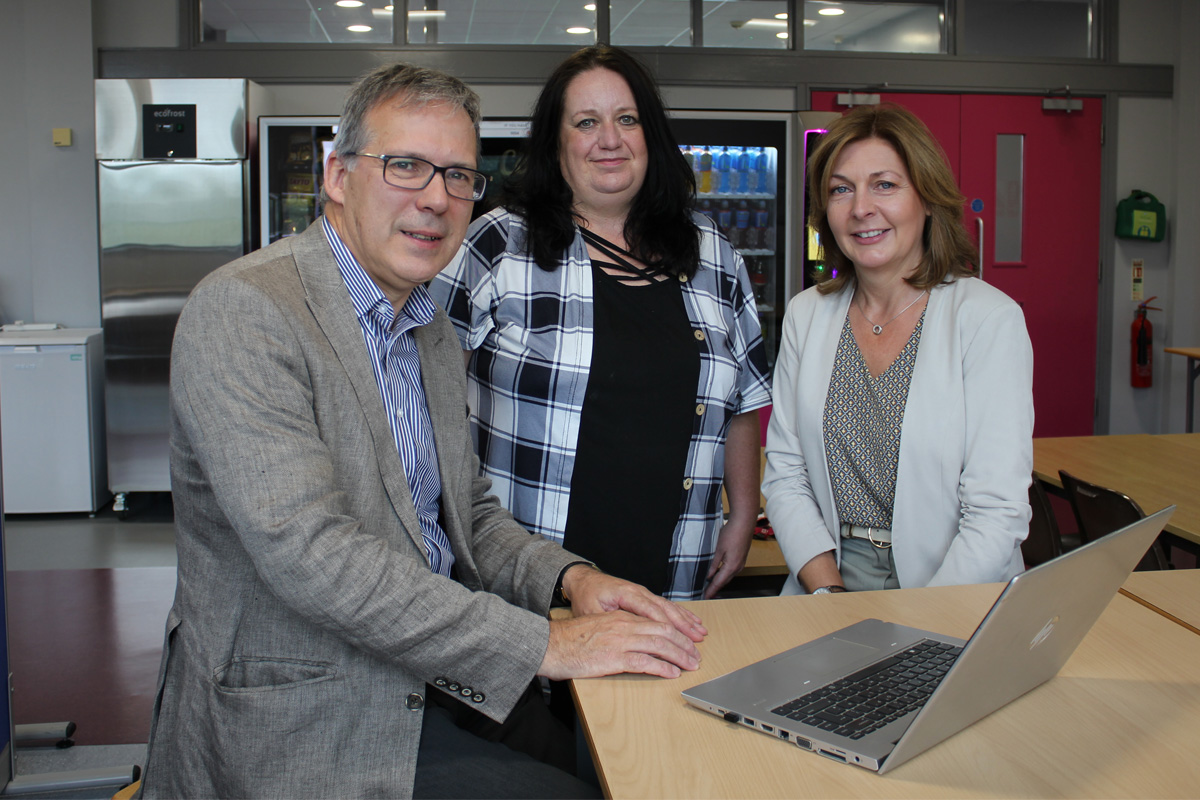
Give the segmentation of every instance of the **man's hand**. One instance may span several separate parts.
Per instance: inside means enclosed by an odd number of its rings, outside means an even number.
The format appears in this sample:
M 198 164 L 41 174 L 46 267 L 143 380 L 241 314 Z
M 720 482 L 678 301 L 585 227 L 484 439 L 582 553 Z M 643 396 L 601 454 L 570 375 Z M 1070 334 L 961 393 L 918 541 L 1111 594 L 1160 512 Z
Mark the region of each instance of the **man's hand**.
M 644 587 L 606 574 L 588 565 L 579 564 L 569 568 L 563 576 L 562 586 L 564 594 L 571 604 L 572 613 L 578 617 L 620 610 L 668 625 L 694 642 L 701 642 L 708 632 L 696 615 L 676 604 L 652 593 Z
M 714 555 L 706 578 L 708 582 L 704 595 L 704 599 L 712 599 L 744 566 L 753 536 L 754 523 L 736 523 L 732 517 L 722 528 L 717 540 Z
M 700 656 L 695 643 L 670 624 L 641 617 L 622 611 L 612 611 L 602 614 L 574 617 L 562 620 L 551 620 L 549 645 L 537 675 L 557 680 L 603 676 L 626 672 L 651 674 L 666 678 L 678 677 L 683 669 L 694 670 L 699 666 Z

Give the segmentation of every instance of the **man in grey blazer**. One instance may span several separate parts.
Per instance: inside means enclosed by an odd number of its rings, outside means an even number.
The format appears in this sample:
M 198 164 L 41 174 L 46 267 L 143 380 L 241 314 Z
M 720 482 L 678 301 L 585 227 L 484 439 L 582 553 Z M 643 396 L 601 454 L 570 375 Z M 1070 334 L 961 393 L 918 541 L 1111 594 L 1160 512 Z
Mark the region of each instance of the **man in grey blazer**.
M 573 555 L 522 530 L 488 493 L 468 435 L 461 350 L 449 322 L 427 297 L 423 284 L 444 267 L 459 248 L 481 185 L 475 174 L 479 100 L 465 85 L 437 71 L 393 64 L 368 73 L 351 92 L 325 176 L 326 214 L 306 231 L 224 266 L 197 285 L 179 319 L 171 364 L 171 462 L 178 549 L 178 587 L 170 613 L 143 786 L 146 797 L 532 796 L 574 792 L 569 776 L 459 730 L 436 713 L 450 695 L 489 719 L 503 722 L 537 676 L 562 679 L 631 671 L 670 677 L 697 666 L 704 630 L 697 617 L 635 585 L 603 575 Z M 566 621 L 546 619 L 555 593 L 569 599 L 576 615 Z

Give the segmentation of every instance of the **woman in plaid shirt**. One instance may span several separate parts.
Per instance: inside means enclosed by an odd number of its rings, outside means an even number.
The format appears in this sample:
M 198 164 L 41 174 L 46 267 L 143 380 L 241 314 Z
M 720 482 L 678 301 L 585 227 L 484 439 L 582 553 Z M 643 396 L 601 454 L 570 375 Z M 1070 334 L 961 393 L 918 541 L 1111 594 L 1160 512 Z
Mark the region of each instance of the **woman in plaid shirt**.
M 759 408 L 770 403 L 765 354 L 751 286 L 742 258 L 708 219 L 694 211 L 695 184 L 691 169 L 670 136 L 665 110 L 656 86 L 644 67 L 621 49 L 601 45 L 578 51 L 555 70 L 535 105 L 528 149 L 507 188 L 506 206 L 476 220 L 458 257 L 433 283 L 433 296 L 448 311 L 467 354 L 471 422 L 482 467 L 498 497 L 522 524 L 613 573 L 676 600 L 711 597 L 743 567 L 759 505 Z M 731 516 L 722 521 L 721 485 L 727 488 Z

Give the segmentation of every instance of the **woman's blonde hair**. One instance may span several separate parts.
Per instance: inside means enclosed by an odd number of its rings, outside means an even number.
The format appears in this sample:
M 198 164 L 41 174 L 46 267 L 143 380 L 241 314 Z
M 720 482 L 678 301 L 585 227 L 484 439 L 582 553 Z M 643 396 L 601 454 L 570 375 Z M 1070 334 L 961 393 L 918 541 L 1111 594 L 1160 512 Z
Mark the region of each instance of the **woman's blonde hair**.
M 826 274 L 833 276 L 818 285 L 822 294 L 837 292 L 855 280 L 855 266 L 838 245 L 828 224 L 829 184 L 834 166 L 846 146 L 858 141 L 875 138 L 888 143 L 903 161 L 913 187 L 929 211 L 922 238 L 924 255 L 914 275 L 906 279 L 915 288 L 928 289 L 942 282 L 949 276 L 961 277 L 975 274 L 978 259 L 975 249 L 962 224 L 964 197 L 958 188 L 944 153 L 924 123 L 908 110 L 893 104 L 857 107 L 834 122 L 820 139 L 808 162 L 809 223 L 818 232 L 825 256 Z

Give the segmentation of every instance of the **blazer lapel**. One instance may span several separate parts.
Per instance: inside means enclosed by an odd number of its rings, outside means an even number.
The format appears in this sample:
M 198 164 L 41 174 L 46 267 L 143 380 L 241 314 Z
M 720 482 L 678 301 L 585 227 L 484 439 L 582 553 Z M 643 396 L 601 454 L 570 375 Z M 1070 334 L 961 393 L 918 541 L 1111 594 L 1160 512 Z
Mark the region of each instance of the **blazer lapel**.
M 366 417 L 378 463 L 380 476 L 399 520 L 422 555 L 427 557 L 420 525 L 407 481 L 363 338 L 362 329 L 319 219 L 295 240 L 293 251 L 309 309 L 330 343 L 349 378 L 351 390 Z

